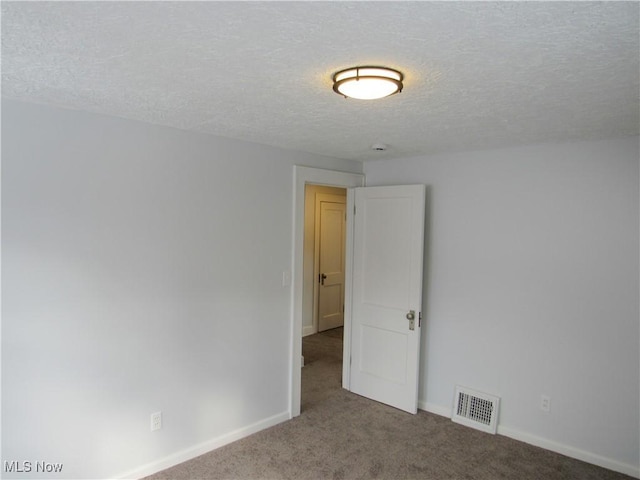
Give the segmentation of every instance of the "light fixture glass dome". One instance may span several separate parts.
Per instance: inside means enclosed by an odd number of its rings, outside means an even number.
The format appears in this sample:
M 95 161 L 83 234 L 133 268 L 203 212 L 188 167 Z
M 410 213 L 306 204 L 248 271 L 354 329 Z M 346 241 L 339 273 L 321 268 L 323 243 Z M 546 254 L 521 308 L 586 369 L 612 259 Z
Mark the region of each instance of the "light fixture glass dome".
M 402 82 L 403 76 L 401 72 L 391 69 L 383 67 L 355 67 L 337 72 L 333 77 L 334 82 L 333 89 L 335 92 L 349 98 L 368 100 L 382 98 L 402 91 L 403 86 Z

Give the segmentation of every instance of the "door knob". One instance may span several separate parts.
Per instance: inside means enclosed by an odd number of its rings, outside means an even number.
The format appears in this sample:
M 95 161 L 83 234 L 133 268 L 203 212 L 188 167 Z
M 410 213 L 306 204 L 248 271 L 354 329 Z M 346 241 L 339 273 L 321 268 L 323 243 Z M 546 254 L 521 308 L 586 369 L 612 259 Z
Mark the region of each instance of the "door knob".
M 413 309 L 406 314 L 406 317 L 409 321 L 409 330 L 415 330 L 415 312 Z
M 327 275 L 323 273 L 320 276 L 321 285 L 324 285 L 324 282 L 327 277 Z

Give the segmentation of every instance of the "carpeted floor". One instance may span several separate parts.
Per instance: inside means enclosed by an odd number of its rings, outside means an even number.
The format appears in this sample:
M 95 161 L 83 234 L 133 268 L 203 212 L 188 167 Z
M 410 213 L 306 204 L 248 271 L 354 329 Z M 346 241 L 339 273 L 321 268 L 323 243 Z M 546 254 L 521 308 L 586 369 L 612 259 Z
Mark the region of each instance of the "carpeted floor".
M 415 416 L 352 394 L 341 388 L 342 342 L 342 328 L 303 338 L 305 366 L 302 370 L 302 415 L 296 418 L 149 477 L 148 480 L 183 479 L 310 479 L 412 479 L 435 480 L 473 479 L 556 480 L 566 479 L 595 480 L 631 479 L 626 476 L 501 436 L 483 433 L 454 423 L 449 419 L 422 411 Z

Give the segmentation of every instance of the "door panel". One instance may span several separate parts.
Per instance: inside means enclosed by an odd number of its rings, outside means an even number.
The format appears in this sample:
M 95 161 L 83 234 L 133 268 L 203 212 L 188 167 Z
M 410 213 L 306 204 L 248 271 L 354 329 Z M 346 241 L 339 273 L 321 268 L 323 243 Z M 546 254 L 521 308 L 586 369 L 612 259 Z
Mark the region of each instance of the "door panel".
M 355 213 L 353 270 L 352 333 L 350 388 L 353 392 L 412 413 L 417 413 L 417 404 L 420 334 L 420 315 L 422 299 L 422 284 L 425 199 L 425 188 L 423 185 L 355 188 Z M 412 330 L 407 314 L 411 311 L 416 312 Z
M 406 384 L 406 364 L 407 358 L 406 354 L 407 346 L 406 336 L 401 333 L 392 332 L 383 329 L 372 327 L 368 325 L 363 325 L 361 329 L 361 342 L 362 346 L 360 360 L 360 367 L 362 371 L 367 374 L 377 376 L 385 380 L 401 385 Z M 384 356 L 380 354 L 385 351 L 398 352 L 390 357 Z
M 390 199 L 372 199 L 367 202 L 367 209 L 362 213 L 366 215 L 366 227 L 369 232 L 376 232 L 363 237 L 362 253 L 363 257 L 363 300 L 372 305 L 387 306 L 408 305 L 409 285 L 410 278 L 404 273 L 408 271 L 410 259 L 410 236 L 401 233 L 404 226 L 410 224 L 410 199 L 404 198 L 392 198 Z M 394 256 L 387 255 L 386 251 L 394 251 Z

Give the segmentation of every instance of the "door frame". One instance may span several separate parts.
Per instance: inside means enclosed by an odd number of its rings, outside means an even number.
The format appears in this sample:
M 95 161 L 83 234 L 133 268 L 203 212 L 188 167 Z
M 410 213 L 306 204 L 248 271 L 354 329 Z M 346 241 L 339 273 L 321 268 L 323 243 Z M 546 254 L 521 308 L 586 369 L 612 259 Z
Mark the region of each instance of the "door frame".
M 347 188 L 347 189 L 365 186 L 365 178 L 363 174 L 320 169 L 294 165 L 293 203 L 293 243 L 292 260 L 293 270 L 292 281 L 293 285 L 290 345 L 289 418 L 300 416 L 301 404 L 302 332 L 303 302 L 303 278 L 305 186 L 311 184 Z M 347 235 L 345 285 L 345 303 L 344 348 L 345 354 L 350 352 L 350 335 L 351 319 L 349 310 L 350 302 L 349 296 L 351 292 L 351 271 L 353 227 L 353 211 L 354 199 L 352 191 L 347 190 Z M 349 356 L 343 355 L 343 386 L 348 385 L 349 373 L 347 360 Z

